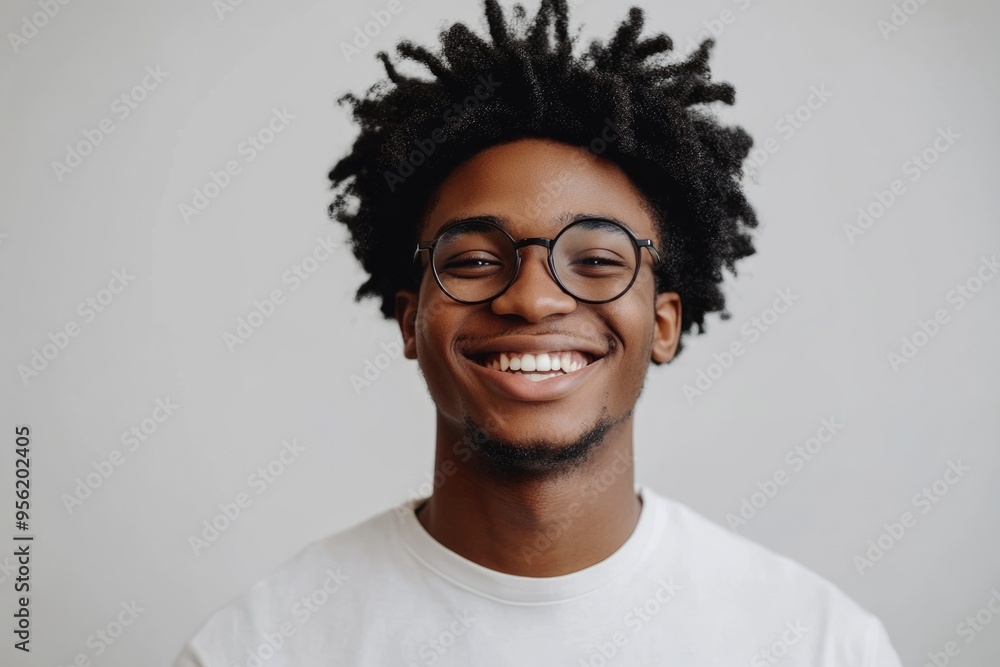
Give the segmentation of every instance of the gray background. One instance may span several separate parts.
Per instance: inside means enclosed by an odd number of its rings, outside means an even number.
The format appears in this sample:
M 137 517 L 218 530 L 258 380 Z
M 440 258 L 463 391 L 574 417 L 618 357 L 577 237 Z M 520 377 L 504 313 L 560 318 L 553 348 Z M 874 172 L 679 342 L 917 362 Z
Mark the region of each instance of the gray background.
M 383 74 L 374 54 L 404 37 L 431 44 L 447 18 L 486 28 L 479 2 L 402 0 L 402 11 L 348 64 L 340 48 L 387 2 L 246 2 L 222 13 L 208 1 L 151 2 L 69 2 L 18 49 L 4 39 L 0 195 L 0 310 L 3 314 L 0 507 L 5 545 L 13 544 L 13 425 L 32 427 L 33 638 L 31 658 L 11 649 L 12 577 L 0 570 L 1 662 L 14 665 L 68 665 L 79 652 L 101 665 L 167 664 L 210 613 L 308 544 L 420 492 L 432 467 L 433 411 L 414 361 L 392 358 L 371 384 L 356 392 L 350 380 L 400 336 L 395 323 L 382 321 L 375 302 L 352 302 L 363 275 L 349 254 L 340 225 L 327 220 L 327 171 L 356 133 L 336 96 L 363 91 Z M 907 3 L 915 12 L 898 30 L 883 36 L 877 21 L 891 19 L 892 2 L 795 2 L 786 0 L 643 3 L 649 32 L 666 31 L 684 54 L 708 26 L 720 33 L 712 74 L 737 86 L 737 105 L 719 113 L 777 148 L 747 184 L 761 221 L 756 254 L 726 286 L 732 320 L 713 318 L 674 364 L 651 369 L 636 417 L 637 479 L 722 523 L 781 469 L 789 479 L 739 532 L 818 571 L 883 620 L 905 663 L 918 666 L 953 640 L 961 650 L 951 665 L 989 665 L 1000 656 L 1000 617 L 966 643 L 956 628 L 1000 590 L 997 378 L 1000 280 L 989 281 L 961 310 L 947 295 L 1000 250 L 997 216 L 998 7 L 985 1 Z M 275 288 L 287 298 L 247 341 L 230 352 L 222 336 Z M 627 6 L 588 0 L 572 12 L 585 37 L 607 37 Z M 242 491 L 253 503 L 197 557 L 187 540 Z M 230 159 L 243 169 L 203 212 L 185 222 L 179 210 Z M 950 318 L 911 361 L 894 371 L 886 358 L 941 308 Z M 737 339 L 747 349 L 702 395 L 688 402 L 682 389 Z M 908 510 L 917 520 L 880 560 L 861 574 L 853 560 Z M 293 437 L 306 450 L 258 495 L 247 479 Z M 906 190 L 853 244 L 843 229 L 898 178 Z M 115 129 L 61 181 L 51 166 L 107 117 Z M 134 599 L 144 611 L 99 658 L 87 639 Z M 117 448 L 124 460 L 82 504 L 68 511 L 63 498 Z M 22 380 L 17 368 L 74 321 L 81 329 L 38 375 Z M 281 277 L 329 234 L 338 247 L 296 291 Z M 120 434 L 152 415 L 158 397 L 180 405 L 134 452 L 123 446 Z M 903 165 L 949 126 L 959 137 L 915 183 Z M 785 454 L 815 435 L 823 418 L 835 418 L 844 428 L 798 471 Z M 912 500 L 958 460 L 971 469 L 924 514 Z M 251 163 L 238 147 L 266 126 L 275 107 L 295 116 Z M 136 278 L 88 323 L 77 305 L 100 292 L 123 267 Z M 755 341 L 743 333 L 784 288 L 799 299 Z M 114 100 L 142 83 L 147 65 L 169 74 L 123 119 Z M 833 93 L 791 136 L 776 123 L 806 103 L 814 85 Z M 39 5 L 19 0 L 0 9 L 3 33 L 20 32 Z

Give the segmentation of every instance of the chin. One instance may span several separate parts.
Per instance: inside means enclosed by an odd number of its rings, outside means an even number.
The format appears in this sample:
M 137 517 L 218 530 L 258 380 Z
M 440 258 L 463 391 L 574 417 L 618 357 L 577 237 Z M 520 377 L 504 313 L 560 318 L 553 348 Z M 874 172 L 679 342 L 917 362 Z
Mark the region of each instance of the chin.
M 605 414 L 581 434 L 579 422 L 574 429 L 567 429 L 565 438 L 553 439 L 551 430 L 539 431 L 534 429 L 530 434 L 490 432 L 470 417 L 466 417 L 464 424 L 467 438 L 479 464 L 487 469 L 493 476 L 515 480 L 563 475 L 581 467 L 590 460 L 592 452 L 603 443 L 605 435 L 614 424 Z

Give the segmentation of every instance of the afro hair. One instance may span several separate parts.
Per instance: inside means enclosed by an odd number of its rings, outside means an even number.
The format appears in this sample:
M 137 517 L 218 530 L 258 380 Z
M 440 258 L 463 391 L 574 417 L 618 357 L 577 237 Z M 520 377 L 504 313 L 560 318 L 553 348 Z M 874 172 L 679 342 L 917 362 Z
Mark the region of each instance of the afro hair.
M 742 128 L 722 126 L 707 106 L 715 101 L 733 105 L 736 91 L 729 83 L 711 81 L 708 60 L 714 41 L 708 38 L 686 58 L 668 58 L 674 43 L 665 33 L 641 38 L 643 10 L 633 7 L 607 44 L 595 40 L 580 56 L 574 56 L 575 39 L 568 32 L 568 7 L 565 0 L 544 0 L 531 20 L 517 3 L 509 20 L 496 0 L 484 1 L 490 41 L 457 22 L 441 32 L 439 53 L 405 40 L 396 45 L 397 56 L 425 67 L 431 78 L 404 76 L 383 52 L 378 52 L 388 78 L 373 85 L 362 99 L 348 92 L 337 101 L 349 105 L 360 131 L 350 151 L 328 172 L 335 195 L 328 214 L 348 227 L 353 253 L 370 277 L 356 292 L 355 298 L 380 297 L 383 316 L 394 318 L 396 291 L 418 288 L 420 275 L 411 261 L 424 215 L 440 183 L 457 166 L 485 148 L 527 137 L 547 138 L 586 148 L 619 165 L 648 200 L 644 203 L 655 213 L 663 260 L 656 270 L 657 291 L 677 291 L 682 303 L 681 338 L 695 326 L 703 333 L 706 313 L 721 311 L 721 320 L 729 319 L 722 290 L 723 266 L 736 276 L 735 262 L 756 252 L 747 228 L 757 227 L 756 215 L 742 192 L 743 164 L 754 142 Z M 608 123 L 616 129 L 615 140 L 594 142 Z

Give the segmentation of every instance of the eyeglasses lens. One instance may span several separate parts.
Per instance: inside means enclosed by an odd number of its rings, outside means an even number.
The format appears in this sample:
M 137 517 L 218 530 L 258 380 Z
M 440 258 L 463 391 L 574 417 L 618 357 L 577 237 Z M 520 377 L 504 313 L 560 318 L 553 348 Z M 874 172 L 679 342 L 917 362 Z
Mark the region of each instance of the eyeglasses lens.
M 599 220 L 586 220 L 572 224 L 561 233 L 553 247 L 552 257 L 557 279 L 574 297 L 591 301 L 602 301 L 616 298 L 626 290 L 636 275 L 637 248 L 625 230 L 616 224 Z M 455 226 L 439 238 L 434 251 L 435 270 L 445 290 L 457 299 L 470 302 L 487 300 L 500 294 L 511 280 L 518 263 L 513 243 L 501 230 L 489 224 L 472 221 Z

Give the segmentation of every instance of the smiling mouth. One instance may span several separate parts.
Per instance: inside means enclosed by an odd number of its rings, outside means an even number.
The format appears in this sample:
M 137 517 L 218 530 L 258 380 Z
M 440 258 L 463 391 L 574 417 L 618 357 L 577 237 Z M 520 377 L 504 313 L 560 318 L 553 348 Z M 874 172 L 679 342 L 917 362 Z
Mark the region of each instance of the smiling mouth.
M 599 357 L 578 350 L 567 350 L 537 353 L 499 352 L 477 355 L 471 359 L 480 365 L 498 371 L 522 376 L 534 382 L 539 382 L 552 378 L 574 373 L 597 361 Z

